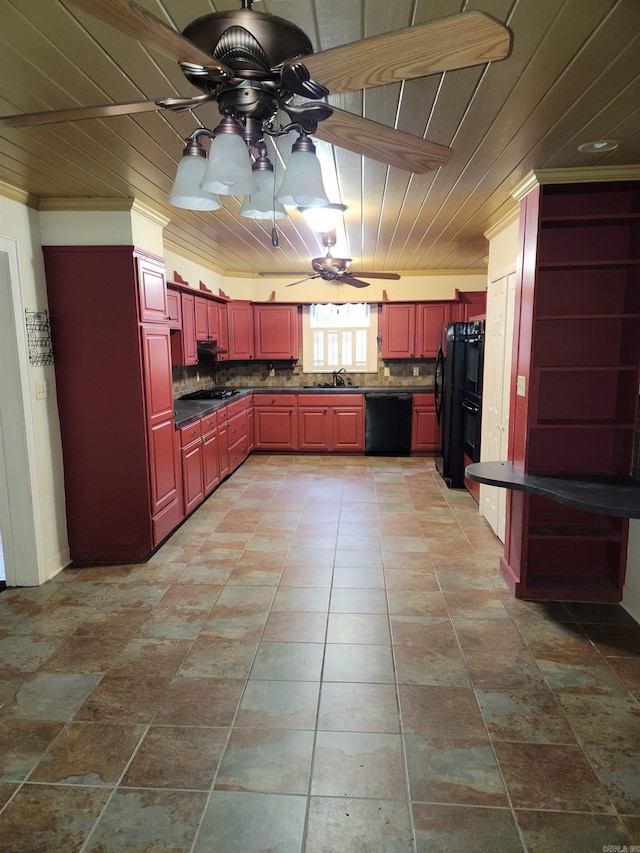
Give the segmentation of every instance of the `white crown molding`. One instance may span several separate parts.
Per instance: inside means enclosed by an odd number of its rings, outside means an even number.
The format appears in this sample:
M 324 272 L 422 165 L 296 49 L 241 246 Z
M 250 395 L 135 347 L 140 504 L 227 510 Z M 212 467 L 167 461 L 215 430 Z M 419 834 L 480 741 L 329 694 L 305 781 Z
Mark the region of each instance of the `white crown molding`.
M 39 210 L 50 212 L 80 211 L 87 212 L 132 212 L 163 228 L 169 223 L 170 219 L 166 217 L 154 209 L 135 198 L 128 198 L 40 198 Z
M 520 209 L 519 205 L 515 205 L 509 212 L 504 215 L 493 225 L 484 232 L 484 235 L 488 241 L 492 239 L 509 225 L 513 222 L 519 219 Z
M 39 205 L 39 198 L 25 190 L 0 179 L 0 195 L 10 200 L 37 210 Z
M 640 165 L 634 164 L 617 166 L 591 167 L 577 167 L 535 170 L 528 174 L 525 178 L 511 193 L 513 198 L 520 202 L 537 185 L 552 184 L 606 182 L 633 180 L 640 180 Z

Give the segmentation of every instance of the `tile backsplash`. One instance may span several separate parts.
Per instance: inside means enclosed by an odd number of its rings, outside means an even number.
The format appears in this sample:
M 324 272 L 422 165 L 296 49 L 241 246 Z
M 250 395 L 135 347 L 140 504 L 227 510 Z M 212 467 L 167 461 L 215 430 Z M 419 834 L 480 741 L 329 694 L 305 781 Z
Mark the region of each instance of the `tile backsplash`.
M 213 386 L 295 388 L 331 381 L 331 373 L 303 373 L 302 362 L 272 362 L 274 376 L 269 376 L 269 364 L 265 362 L 217 362 L 211 361 L 202 360 L 197 366 L 173 367 L 173 386 L 176 399 L 184 394 Z M 379 357 L 377 374 L 346 373 L 343 377 L 348 385 L 349 378 L 352 385 L 370 388 L 396 387 L 433 388 L 435 359 L 384 361 Z M 413 368 L 418 366 L 420 373 L 417 378 L 413 375 Z M 389 376 L 384 375 L 385 366 L 389 369 Z

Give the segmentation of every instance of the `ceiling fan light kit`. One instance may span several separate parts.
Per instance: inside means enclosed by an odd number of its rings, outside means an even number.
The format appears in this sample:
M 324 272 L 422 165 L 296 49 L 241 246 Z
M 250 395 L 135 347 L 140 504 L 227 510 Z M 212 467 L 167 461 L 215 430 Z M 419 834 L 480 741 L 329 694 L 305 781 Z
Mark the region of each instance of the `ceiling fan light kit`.
M 298 209 L 311 229 L 316 233 L 325 234 L 329 232 L 334 232 L 340 224 L 347 206 L 339 203 L 330 203 L 322 207 L 299 207 Z
M 316 149 L 311 140 L 306 134 L 301 134 L 293 146 L 284 177 L 276 196 L 277 200 L 286 205 L 314 208 L 328 205 L 329 201 L 324 187 L 320 163 L 315 153 Z
M 275 197 L 274 172 L 272 163 L 266 155 L 266 144 L 264 150 L 254 162 L 252 168 L 258 187 L 258 191 L 245 197 L 238 214 L 246 218 L 275 220 L 284 218 L 288 215 L 283 205 Z
M 169 203 L 177 207 L 193 210 L 215 210 L 221 208 L 221 202 L 216 194 L 209 193 L 201 188 L 207 166 L 204 152 L 202 148 L 202 155 L 190 151 L 185 153 L 179 164 L 174 184 L 168 198 Z

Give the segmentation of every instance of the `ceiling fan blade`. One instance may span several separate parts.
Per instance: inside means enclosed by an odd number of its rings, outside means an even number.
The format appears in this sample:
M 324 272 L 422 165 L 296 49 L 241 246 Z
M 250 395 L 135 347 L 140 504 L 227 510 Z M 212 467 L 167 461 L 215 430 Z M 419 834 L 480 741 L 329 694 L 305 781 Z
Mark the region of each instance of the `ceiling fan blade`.
M 70 4 L 79 8 L 96 18 L 112 26 L 120 32 L 137 40 L 149 47 L 178 62 L 186 62 L 218 69 L 222 79 L 234 77 L 232 71 L 178 33 L 168 27 L 161 21 L 133 0 L 65 0 Z
M 398 280 L 402 277 L 398 274 L 392 273 L 382 273 L 359 271 L 352 271 L 348 274 L 366 278 L 394 280 Z
M 20 114 L 0 117 L 0 126 L 24 127 L 105 117 L 157 111 L 162 108 L 157 101 L 143 101 L 139 102 L 118 104 L 109 104 L 97 106 L 73 108 L 33 113 Z
M 333 115 L 320 123 L 314 135 L 320 139 L 369 158 L 408 171 L 419 174 L 435 169 L 446 163 L 453 153 L 452 149 L 394 129 L 387 126 L 342 110 L 334 108 Z
M 310 76 L 334 93 L 367 88 L 503 59 L 508 56 L 511 48 L 511 34 L 508 28 L 482 12 L 469 11 L 448 17 L 412 26 L 404 29 L 323 51 L 304 58 L 303 62 Z
M 361 281 L 351 275 L 345 274 L 336 279 L 337 283 L 342 283 L 350 285 L 359 288 L 367 287 L 371 285 L 367 282 Z
M 308 271 L 288 271 L 284 272 L 259 272 L 258 275 L 262 277 L 274 277 L 281 278 L 290 276 L 295 275 L 302 275 L 300 276 L 308 275 Z
M 307 276 L 304 278 L 295 282 L 286 285 L 286 287 L 294 286 L 304 282 L 310 280 L 316 279 L 320 277 L 319 275 L 310 275 L 312 276 Z

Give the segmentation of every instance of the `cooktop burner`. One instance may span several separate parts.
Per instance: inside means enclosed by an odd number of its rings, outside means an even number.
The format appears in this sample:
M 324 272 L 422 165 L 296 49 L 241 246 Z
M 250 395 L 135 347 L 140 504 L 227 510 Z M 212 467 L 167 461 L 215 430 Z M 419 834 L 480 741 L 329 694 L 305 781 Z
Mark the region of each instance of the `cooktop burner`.
M 239 393 L 239 391 L 234 389 L 223 388 L 221 389 L 207 389 L 201 390 L 180 396 L 180 399 L 185 400 L 211 400 L 224 399 L 235 395 Z

